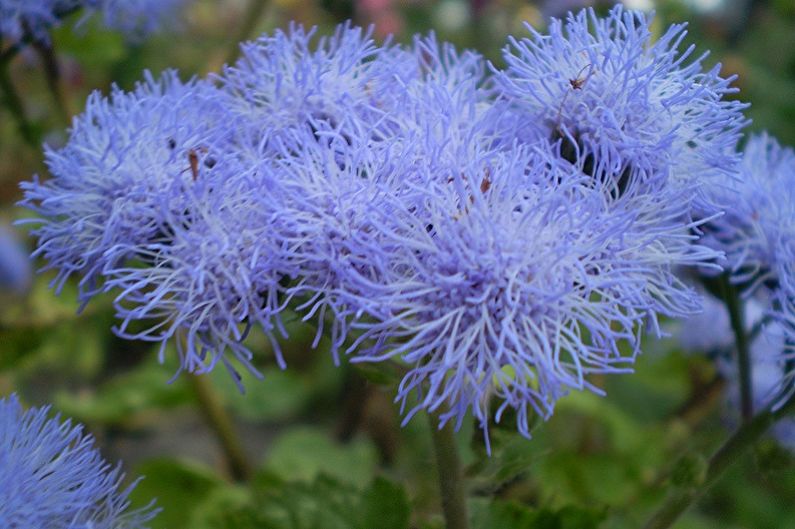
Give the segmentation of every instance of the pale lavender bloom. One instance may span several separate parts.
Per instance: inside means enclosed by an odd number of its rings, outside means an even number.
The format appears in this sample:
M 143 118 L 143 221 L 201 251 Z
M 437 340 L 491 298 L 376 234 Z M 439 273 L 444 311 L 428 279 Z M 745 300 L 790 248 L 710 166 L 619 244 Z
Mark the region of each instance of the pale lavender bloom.
M 165 23 L 172 23 L 187 0 L 0 0 L 0 39 L 6 39 L 12 42 L 17 42 L 27 37 L 45 41 L 49 40 L 49 32 L 51 28 L 60 25 L 61 21 L 73 13 L 85 10 L 84 16 L 78 26 L 88 16 L 96 12 L 100 14 L 106 27 L 119 31 L 131 38 L 139 38 L 159 30 Z
M 4 291 L 8 291 L 20 294 L 26 291 L 30 286 L 32 273 L 30 261 L 20 243 L 11 231 L 0 223 L 0 292 Z
M 727 267 L 734 282 L 749 283 L 748 291 L 765 282 L 778 281 L 780 266 L 785 266 L 788 261 L 787 253 L 793 253 L 787 249 L 795 246 L 795 152 L 790 148 L 780 146 L 775 139 L 763 134 L 750 136 L 743 152 L 739 177 L 727 178 L 715 183 L 710 189 L 716 200 L 727 204 L 725 214 L 708 225 L 706 231 L 712 244 L 727 254 Z
M 185 211 L 174 211 L 170 207 L 171 196 L 161 200 L 162 208 L 159 224 L 164 233 L 157 240 L 120 242 L 116 250 L 127 257 L 127 263 L 107 263 L 102 272 L 106 279 L 106 289 L 118 291 L 114 304 L 122 322 L 116 330 L 121 337 L 159 342 L 162 362 L 166 344 L 174 338 L 180 358 L 180 368 L 194 373 L 208 372 L 220 361 L 237 381 L 241 380 L 227 353 L 254 374 L 260 375 L 251 363 L 253 355 L 243 342 L 251 327 L 258 325 L 271 337 L 279 366 L 286 367 L 278 345 L 273 337 L 274 330 L 284 334 L 278 315 L 283 307 L 280 281 L 289 270 L 275 234 L 284 229 L 278 224 L 287 220 L 271 206 L 276 202 L 266 190 L 275 185 L 249 173 L 216 173 L 224 170 L 223 158 L 219 158 L 217 167 L 199 176 L 207 183 L 197 181 L 194 186 L 184 189 L 184 196 L 180 203 Z M 150 326 L 133 332 L 128 324 L 141 320 Z
M 88 7 L 99 12 L 105 26 L 113 30 L 118 30 L 129 38 L 137 39 L 160 30 L 163 26 L 174 25 L 174 20 L 179 18 L 180 12 L 184 6 L 189 0 L 85 0 Z
M 74 119 L 66 147 L 55 150 L 47 147 L 44 156 L 53 178 L 40 183 L 38 177 L 21 185 L 25 193 L 22 204 L 44 217 L 30 221 L 40 225 L 31 232 L 40 239 L 34 255 L 42 255 L 47 262 L 44 269 L 56 269 L 58 273 L 53 283 L 59 291 L 68 277 L 74 274 L 80 276 L 81 298 L 85 303 L 102 285 L 101 270 L 125 260 L 125 247 L 162 239 L 162 217 L 167 212 L 182 213 L 189 198 L 185 191 L 196 179 L 203 184 L 223 145 L 223 126 L 234 128 L 233 121 L 220 103 L 212 86 L 200 81 L 180 82 L 175 72 L 168 72 L 158 81 L 147 74 L 146 81 L 129 94 L 114 87 L 109 99 L 96 92 L 88 98 L 86 111 Z
M 0 40 L 5 39 L 14 42 L 21 40 L 27 34 L 38 40 L 47 40 L 49 29 L 59 24 L 61 20 L 65 15 L 81 8 L 84 0 L 0 0 Z
M 428 168 L 426 188 L 435 190 L 427 199 L 422 215 L 393 214 L 376 225 L 380 237 L 397 243 L 383 258 L 390 265 L 379 282 L 363 282 L 348 294 L 372 317 L 355 323 L 364 333 L 349 349 L 356 350 L 356 361 L 376 361 L 396 355 L 412 367 L 399 387 L 398 399 L 405 405 L 414 393 L 418 401 L 406 419 L 421 409 L 440 412 L 442 423 L 455 419 L 459 425 L 470 408 L 485 430 L 491 413 L 489 404 L 496 399 L 497 421 L 507 408 L 516 409 L 519 432 L 529 437 L 529 414 L 533 411 L 546 418 L 551 415 L 555 401 L 573 389 L 601 391 L 588 382 L 587 374 L 626 372 L 639 350 L 639 336 L 645 321 L 655 321 L 657 313 L 681 316 L 698 306 L 698 295 L 678 282 L 668 270 L 677 260 L 688 262 L 690 239 L 682 238 L 682 255 L 669 253 L 665 242 L 650 251 L 655 239 L 680 236 L 686 229 L 677 218 L 668 230 L 644 231 L 635 211 L 606 210 L 603 194 L 589 187 L 590 177 L 548 151 L 514 150 L 461 160 L 456 173 L 435 174 L 433 165 Z
M 256 41 L 242 44 L 242 57 L 233 65 L 226 67 L 218 80 L 228 98 L 225 103 L 233 115 L 243 118 L 255 134 L 249 144 L 241 143 L 241 150 L 251 149 L 254 160 L 278 150 L 283 137 L 307 129 L 318 135 L 331 135 L 339 138 L 338 149 L 346 149 L 349 143 L 374 136 L 384 115 L 371 96 L 371 84 L 377 75 L 383 75 L 378 59 L 381 49 L 373 44 L 371 31 L 345 24 L 338 26 L 333 36 L 313 40 L 316 28 L 307 31 L 300 25 L 292 24 L 287 32 L 277 30 L 272 36 L 264 35 Z
M 549 137 L 577 150 L 581 159 L 591 157 L 592 175 L 620 175 L 628 170 L 634 180 L 670 180 L 676 187 L 688 189 L 696 199 L 703 199 L 702 184 L 722 174 L 733 172 L 737 159 L 735 146 L 746 120 L 740 112 L 746 105 L 723 98 L 737 90 L 730 86 L 731 78 L 725 79 L 719 76 L 720 64 L 705 72 L 702 65 L 704 56 L 693 59 L 694 45 L 680 52 L 685 33 L 683 24 L 673 25 L 656 41 L 652 40 L 650 15 L 624 9 L 620 4 L 605 18 L 599 18 L 591 9 L 568 15 L 565 22 L 555 19 L 551 21 L 548 35 L 541 34 L 528 25 L 531 37 L 518 40 L 511 37 L 503 55 L 509 67 L 503 72 L 496 71 L 497 80 L 505 98 L 514 103 L 518 112 L 526 113 L 528 120 L 545 126 Z
M 786 328 L 774 315 L 775 299 L 768 293 L 760 291 L 744 301 L 744 318 L 747 334 L 758 329 L 750 344 L 752 398 L 754 411 L 759 412 L 773 403 L 779 402 L 787 392 L 788 381 L 791 376 L 791 359 L 783 353 L 788 349 Z M 686 351 L 709 353 L 716 358 L 718 370 L 728 382 L 727 404 L 731 411 L 738 409 L 740 397 L 739 377 L 734 359 L 735 336 L 730 324 L 728 312 L 725 304 L 711 295 L 704 293 L 704 312 L 683 322 L 679 335 L 682 344 Z M 785 418 L 772 427 L 771 434 L 785 446 L 795 449 L 795 419 Z
M 67 529 L 146 529 L 148 523 L 157 513 L 151 505 L 143 509 L 130 511 L 129 495 L 137 482 L 122 489 L 123 474 L 119 466 L 113 467 L 104 460 L 95 445 L 93 438 L 83 432 L 83 427 L 68 420 L 62 421 L 59 414 L 49 419 L 49 407 L 23 409 L 15 395 L 0 400 L 0 526 L 8 528 Z

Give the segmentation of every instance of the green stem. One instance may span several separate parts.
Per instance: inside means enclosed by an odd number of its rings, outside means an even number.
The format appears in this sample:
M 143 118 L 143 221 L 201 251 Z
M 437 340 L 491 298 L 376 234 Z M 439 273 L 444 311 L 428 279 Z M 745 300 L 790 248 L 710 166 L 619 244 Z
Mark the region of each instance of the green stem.
M 745 326 L 742 301 L 734 285 L 732 285 L 726 273 L 721 278 L 721 291 L 729 314 L 731 326 L 735 337 L 739 378 L 741 414 L 744 421 L 749 421 L 753 416 L 753 395 L 749 344 Z
M 231 63 L 238 57 L 240 50 L 240 43 L 248 39 L 256 27 L 259 21 L 262 17 L 268 4 L 267 0 L 249 0 L 248 6 L 243 16 L 241 29 L 236 35 L 227 55 L 226 62 Z
M 205 376 L 191 374 L 187 376 L 191 387 L 199 403 L 200 408 L 207 424 L 215 434 L 223 450 L 231 476 L 236 481 L 240 482 L 249 480 L 253 473 L 231 418 L 224 408 L 208 380 Z
M 679 490 L 670 495 L 665 502 L 644 527 L 644 529 L 667 529 L 697 500 L 712 486 L 731 465 L 735 463 L 744 452 L 755 444 L 768 429 L 778 420 L 795 411 L 795 396 L 792 396 L 785 404 L 775 411 L 769 408 L 741 426 L 717 451 L 710 459 L 705 479 L 702 485 L 697 488 Z
M 439 480 L 442 506 L 447 529 L 468 529 L 468 521 L 463 474 L 459 458 L 452 424 L 448 421 L 443 428 L 439 429 L 439 415 L 432 413 L 428 413 Z
M 39 139 L 37 133 L 25 114 L 23 103 L 21 98 L 14 87 L 9 71 L 9 62 L 0 63 L 0 95 L 4 104 L 16 122 L 19 130 L 25 142 L 35 149 L 39 149 Z
M 62 86 L 61 79 L 60 70 L 54 50 L 51 44 L 40 40 L 32 41 L 33 47 L 41 58 L 44 70 L 48 88 L 57 109 L 60 118 L 64 124 L 68 124 L 71 116 L 73 113 L 70 107 Z

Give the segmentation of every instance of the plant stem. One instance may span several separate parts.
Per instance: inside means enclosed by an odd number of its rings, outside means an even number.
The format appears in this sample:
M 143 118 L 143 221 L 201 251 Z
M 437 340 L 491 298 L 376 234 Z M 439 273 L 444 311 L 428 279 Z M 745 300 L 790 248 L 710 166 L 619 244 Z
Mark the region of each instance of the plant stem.
M 60 70 L 54 50 L 51 44 L 40 40 L 36 40 L 31 43 L 40 57 L 42 61 L 48 88 L 58 111 L 59 116 L 64 124 L 68 124 L 71 116 L 73 113 L 63 89 L 61 81 Z
M 199 403 L 200 408 L 207 424 L 215 434 L 223 450 L 231 476 L 236 481 L 240 482 L 249 480 L 252 475 L 252 470 L 244 452 L 239 436 L 236 432 L 231 418 L 223 407 L 217 395 L 206 377 L 200 375 L 188 374 L 189 383 Z
M 745 328 L 743 309 L 743 304 L 735 287 L 731 283 L 728 275 L 724 274 L 721 278 L 721 292 L 729 314 L 731 326 L 735 337 L 739 378 L 741 412 L 743 421 L 748 422 L 753 416 L 753 395 L 749 343 Z
M 11 61 L 0 63 L 0 95 L 4 104 L 17 123 L 18 128 L 25 142 L 35 149 L 39 149 L 39 139 L 34 128 L 26 116 L 22 100 L 15 89 L 9 73 L 9 62 Z
M 468 522 L 463 475 L 459 458 L 452 424 L 448 421 L 443 428 L 439 429 L 439 416 L 434 413 L 428 413 L 438 473 L 442 506 L 447 529 L 468 529 Z
M 240 43 L 248 39 L 262 17 L 268 4 L 267 0 L 249 0 L 246 11 L 243 16 L 241 29 L 236 35 L 227 55 L 226 62 L 231 63 L 236 59 L 240 51 Z
M 778 420 L 795 411 L 795 396 L 792 396 L 785 404 L 775 411 L 769 408 L 741 426 L 717 451 L 710 459 L 704 483 L 698 488 L 679 490 L 670 495 L 665 502 L 644 527 L 644 529 L 665 529 L 671 527 L 676 520 L 718 480 L 727 468 L 737 461 L 744 452 L 756 443 L 765 432 Z

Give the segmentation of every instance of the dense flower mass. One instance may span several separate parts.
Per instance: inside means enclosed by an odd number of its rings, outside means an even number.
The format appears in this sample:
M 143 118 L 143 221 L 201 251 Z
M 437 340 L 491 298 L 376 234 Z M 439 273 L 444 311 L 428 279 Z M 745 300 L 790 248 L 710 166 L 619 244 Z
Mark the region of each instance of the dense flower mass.
M 135 484 L 122 488 L 123 475 L 118 466 L 113 467 L 104 460 L 94 445 L 93 438 L 83 433 L 82 426 L 61 420 L 59 416 L 48 418 L 49 407 L 24 410 L 15 394 L 0 400 L 0 526 L 11 528 L 72 529 L 144 529 L 157 512 L 150 507 L 140 510 L 130 511 L 128 497 Z
M 210 79 L 181 82 L 174 73 L 148 79 L 129 94 L 115 88 L 110 96 L 91 95 L 86 112 L 75 120 L 67 146 L 46 153 L 52 179 L 25 183 L 25 205 L 40 214 L 38 253 L 58 272 L 55 285 L 78 276 L 83 303 L 102 290 L 115 291 L 120 335 L 162 343 L 177 342 L 182 370 L 205 372 L 222 362 L 234 375 L 237 364 L 256 371 L 244 339 L 255 326 L 271 337 L 279 365 L 286 366 L 278 345 L 287 336 L 282 316 L 288 310 L 317 325 L 317 338 L 330 333 L 334 359 L 343 351 L 357 362 L 399 361 L 407 369 L 397 397 L 407 409 L 439 412 L 442 422 L 463 420 L 470 411 L 485 429 L 512 408 L 520 432 L 529 436 L 531 416 L 549 417 L 557 400 L 571 390 L 596 390 L 591 374 L 628 372 L 646 331 L 661 336 L 659 317 L 685 317 L 699 311 L 701 294 L 678 277 L 681 267 L 718 268 L 722 248 L 699 241 L 721 201 L 706 186 L 738 175 L 735 144 L 744 121 L 741 104 L 724 100 L 731 83 L 678 49 L 685 32 L 676 25 L 653 43 L 647 16 L 617 8 L 602 20 L 590 10 L 551 24 L 551 35 L 513 41 L 506 51 L 507 71 L 491 70 L 480 55 L 438 41 L 434 35 L 417 36 L 409 46 L 373 43 L 369 32 L 344 23 L 327 39 L 296 25 L 243 46 L 241 59 Z
M 552 18 L 547 36 L 528 26 L 532 36 L 518 40 L 512 37 L 504 53 L 507 69 L 496 74 L 501 91 L 528 123 L 541 123 L 550 135 L 562 138 L 564 144 L 577 150 L 580 156 L 589 158 L 596 174 L 611 179 L 627 171 L 631 177 L 642 181 L 668 179 L 698 199 L 704 183 L 717 176 L 732 172 L 736 161 L 735 147 L 740 129 L 746 122 L 741 112 L 744 105 L 723 97 L 737 90 L 730 87 L 731 78 L 720 78 L 718 65 L 708 71 L 702 69 L 703 56 L 692 60 L 694 46 L 679 50 L 685 36 L 684 25 L 673 25 L 656 41 L 652 42 L 649 15 L 622 9 L 619 5 L 606 18 L 598 18 L 591 9 L 568 15 L 566 22 Z

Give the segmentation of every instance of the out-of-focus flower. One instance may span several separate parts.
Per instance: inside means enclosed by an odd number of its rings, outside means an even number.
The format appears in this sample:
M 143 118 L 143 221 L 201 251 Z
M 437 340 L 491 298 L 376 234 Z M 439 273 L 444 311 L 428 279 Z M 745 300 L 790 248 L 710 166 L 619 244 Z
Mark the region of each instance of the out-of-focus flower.
M 137 39 L 160 30 L 165 25 L 173 25 L 175 20 L 179 18 L 180 11 L 189 0 L 86 0 L 86 5 L 92 9 L 98 11 L 101 15 L 104 25 L 110 29 L 117 30 L 130 38 Z
M 136 483 L 122 489 L 123 476 L 119 466 L 113 467 L 102 458 L 91 436 L 85 434 L 82 427 L 57 416 L 48 419 L 49 407 L 23 409 L 15 395 L 0 400 L 0 526 L 7 528 L 69 529 L 73 528 L 110 529 L 146 529 L 147 523 L 158 513 L 151 505 L 143 509 L 130 511 L 129 495 Z
M 755 296 L 748 298 L 744 304 L 744 319 L 747 333 L 756 332 L 750 344 L 752 398 L 754 411 L 758 412 L 787 395 L 791 368 L 786 354 L 788 337 L 784 327 L 776 317 L 771 318 L 776 302 L 769 293 L 758 292 Z M 730 409 L 735 410 L 739 408 L 740 392 L 737 365 L 733 359 L 735 340 L 726 305 L 709 294 L 704 293 L 704 312 L 683 322 L 678 335 L 686 351 L 708 353 L 714 357 L 719 371 L 728 382 L 727 403 Z M 795 419 L 788 418 L 777 422 L 771 430 L 772 435 L 785 446 L 795 449 Z
M 59 24 L 62 18 L 68 14 L 78 10 L 83 6 L 85 0 L 0 0 L 0 38 L 15 42 L 21 40 L 25 34 L 30 34 L 33 38 L 46 40 L 49 28 Z
M 85 9 L 87 15 L 98 12 L 109 29 L 120 31 L 129 38 L 137 39 L 161 29 L 164 24 L 173 23 L 179 11 L 188 0 L 0 0 L 0 37 L 13 42 L 19 41 L 26 37 L 45 41 L 49 39 L 49 30 L 71 14 Z
M 703 199 L 703 184 L 722 174 L 734 171 L 737 160 L 735 148 L 741 129 L 746 123 L 741 111 L 745 105 L 723 98 L 736 90 L 730 87 L 731 79 L 720 78 L 718 65 L 708 71 L 702 69 L 703 56 L 692 59 L 694 45 L 679 51 L 685 33 L 683 24 L 672 25 L 657 41 L 652 41 L 651 16 L 617 5 L 606 18 L 597 17 L 592 9 L 569 15 L 565 22 L 553 18 L 546 36 L 527 26 L 532 36 L 519 40 L 512 38 L 503 55 L 509 67 L 503 72 L 496 72 L 498 83 L 505 97 L 515 103 L 517 113 L 525 115 L 529 126 L 542 126 L 551 140 L 562 140 L 564 151 L 574 151 L 581 160 L 590 159 L 591 173 L 613 181 L 613 187 L 620 188 L 628 181 L 670 180 L 675 187 L 687 189 L 694 198 Z
M 10 230 L 0 224 L 0 291 L 7 291 L 20 294 L 26 291 L 30 285 L 32 273 L 30 261 L 19 242 Z
M 780 146 L 774 139 L 766 135 L 752 135 L 744 148 L 739 177 L 725 178 L 713 184 L 710 189 L 716 200 L 727 205 L 725 214 L 709 223 L 706 227 L 708 238 L 717 248 L 725 252 L 727 257 L 727 267 L 734 281 L 740 283 L 750 283 L 746 290 L 751 291 L 764 282 L 778 282 L 781 269 L 788 261 L 788 248 L 795 247 L 795 152 L 790 148 Z

